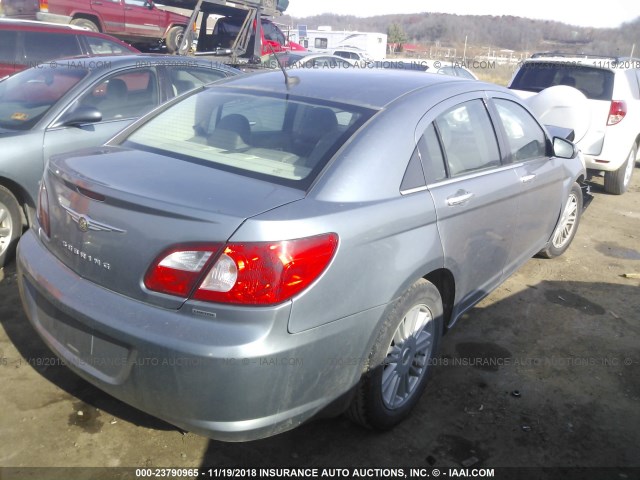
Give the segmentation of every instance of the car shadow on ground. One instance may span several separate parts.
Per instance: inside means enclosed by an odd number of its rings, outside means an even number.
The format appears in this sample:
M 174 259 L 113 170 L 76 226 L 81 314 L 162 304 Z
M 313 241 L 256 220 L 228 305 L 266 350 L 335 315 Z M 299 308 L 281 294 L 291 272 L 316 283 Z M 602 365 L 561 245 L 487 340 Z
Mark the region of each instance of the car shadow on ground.
M 84 404 L 97 408 L 114 416 L 139 426 L 161 430 L 177 430 L 174 426 L 134 408 L 108 395 L 87 382 L 57 361 L 55 356 L 44 343 L 28 321 L 19 300 L 15 261 L 13 260 L 2 270 L 3 274 L 0 283 L 0 296 L 3 300 L 0 306 L 0 322 L 7 335 L 22 357 L 25 363 L 46 379 L 79 400 L 78 406 Z
M 240 444 L 210 441 L 200 468 L 216 467 L 312 467 L 325 468 L 378 466 L 391 468 L 401 466 L 458 468 L 470 465 L 477 467 L 510 466 L 639 466 L 634 449 L 640 437 L 635 427 L 640 421 L 640 413 L 634 406 L 640 398 L 640 335 L 638 281 L 626 285 L 567 281 L 544 281 L 530 285 L 496 302 L 482 303 L 464 316 L 444 338 L 425 394 L 409 419 L 389 432 L 376 432 L 354 425 L 344 417 L 316 420 L 274 437 Z M 630 444 L 604 447 L 601 438 L 610 437 L 634 439 Z M 612 423 L 612 417 L 626 420 Z

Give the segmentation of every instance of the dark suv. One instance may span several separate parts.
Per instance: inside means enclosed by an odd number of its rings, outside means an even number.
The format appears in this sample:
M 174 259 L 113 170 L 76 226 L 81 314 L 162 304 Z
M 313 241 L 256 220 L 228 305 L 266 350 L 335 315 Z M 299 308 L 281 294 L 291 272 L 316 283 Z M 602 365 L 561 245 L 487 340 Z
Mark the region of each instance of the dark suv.
M 138 53 L 138 50 L 123 42 L 110 36 L 89 31 L 80 27 L 47 24 L 40 22 L 11 19 L 0 19 L 0 78 L 59 58 L 82 55 L 121 54 Z

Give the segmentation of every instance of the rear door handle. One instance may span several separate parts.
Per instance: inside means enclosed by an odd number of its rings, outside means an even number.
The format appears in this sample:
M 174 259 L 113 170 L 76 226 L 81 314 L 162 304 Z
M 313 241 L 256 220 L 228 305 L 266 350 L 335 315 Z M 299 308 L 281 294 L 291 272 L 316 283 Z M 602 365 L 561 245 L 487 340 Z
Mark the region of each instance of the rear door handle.
M 534 174 L 530 174 L 532 175 L 526 175 L 522 177 L 520 177 L 520 181 L 523 183 L 528 183 L 532 181 L 536 178 L 536 175 Z
M 468 192 L 460 191 L 456 192 L 455 196 L 449 197 L 447 199 L 447 205 L 452 206 L 463 205 L 474 196 L 474 193 Z

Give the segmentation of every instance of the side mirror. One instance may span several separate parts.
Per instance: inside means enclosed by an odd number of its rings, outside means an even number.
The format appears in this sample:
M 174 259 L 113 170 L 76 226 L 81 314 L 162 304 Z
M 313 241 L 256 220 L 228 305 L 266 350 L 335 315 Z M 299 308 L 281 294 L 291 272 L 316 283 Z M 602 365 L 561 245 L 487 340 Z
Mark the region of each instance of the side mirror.
M 79 126 L 83 124 L 100 122 L 102 119 L 102 113 L 97 108 L 89 106 L 81 106 L 71 111 L 66 113 L 60 120 L 56 126 Z
M 145 3 L 148 9 L 151 10 L 153 9 L 154 5 L 152 0 L 146 0 Z
M 578 153 L 578 150 L 575 144 L 563 138 L 559 137 L 553 137 L 553 144 L 554 156 L 561 158 L 571 159 L 576 157 Z

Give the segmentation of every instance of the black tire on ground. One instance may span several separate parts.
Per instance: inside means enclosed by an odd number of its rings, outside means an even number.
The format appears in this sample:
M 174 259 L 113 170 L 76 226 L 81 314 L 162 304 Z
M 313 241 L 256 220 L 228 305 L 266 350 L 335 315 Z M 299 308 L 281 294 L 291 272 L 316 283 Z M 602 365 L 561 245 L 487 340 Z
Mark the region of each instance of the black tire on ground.
M 346 413 L 350 419 L 364 426 L 378 430 L 387 430 L 395 426 L 408 416 L 419 400 L 426 386 L 431 367 L 431 361 L 437 350 L 443 328 L 443 311 L 441 295 L 434 285 L 426 280 L 421 279 L 411 286 L 397 301 L 381 326 L 378 336 L 370 354 L 370 370 L 361 379 L 352 402 Z
M 178 52 L 184 33 L 184 28 L 180 26 L 173 26 L 169 31 L 166 38 L 165 44 L 168 52 L 172 54 Z
M 4 266 L 7 261 L 12 257 L 18 240 L 22 232 L 22 223 L 20 211 L 20 207 L 16 199 L 10 191 L 4 187 L 0 185 L 0 268 Z
M 92 31 L 96 32 L 100 32 L 100 30 L 97 24 L 91 20 L 84 18 L 76 18 L 72 20 L 71 20 L 70 24 L 80 27 L 86 28 Z
M 622 164 L 618 170 L 610 172 L 605 172 L 604 184 L 604 188 L 607 193 L 620 195 L 626 192 L 631 181 L 632 176 L 635 169 L 636 159 L 638 147 L 635 143 L 631 149 L 627 157 L 626 161 Z
M 583 197 L 580 185 L 574 183 L 569 193 L 568 199 L 566 204 L 547 247 L 538 254 L 546 258 L 553 258 L 561 255 L 568 249 L 574 238 L 580 222 L 583 205 Z

